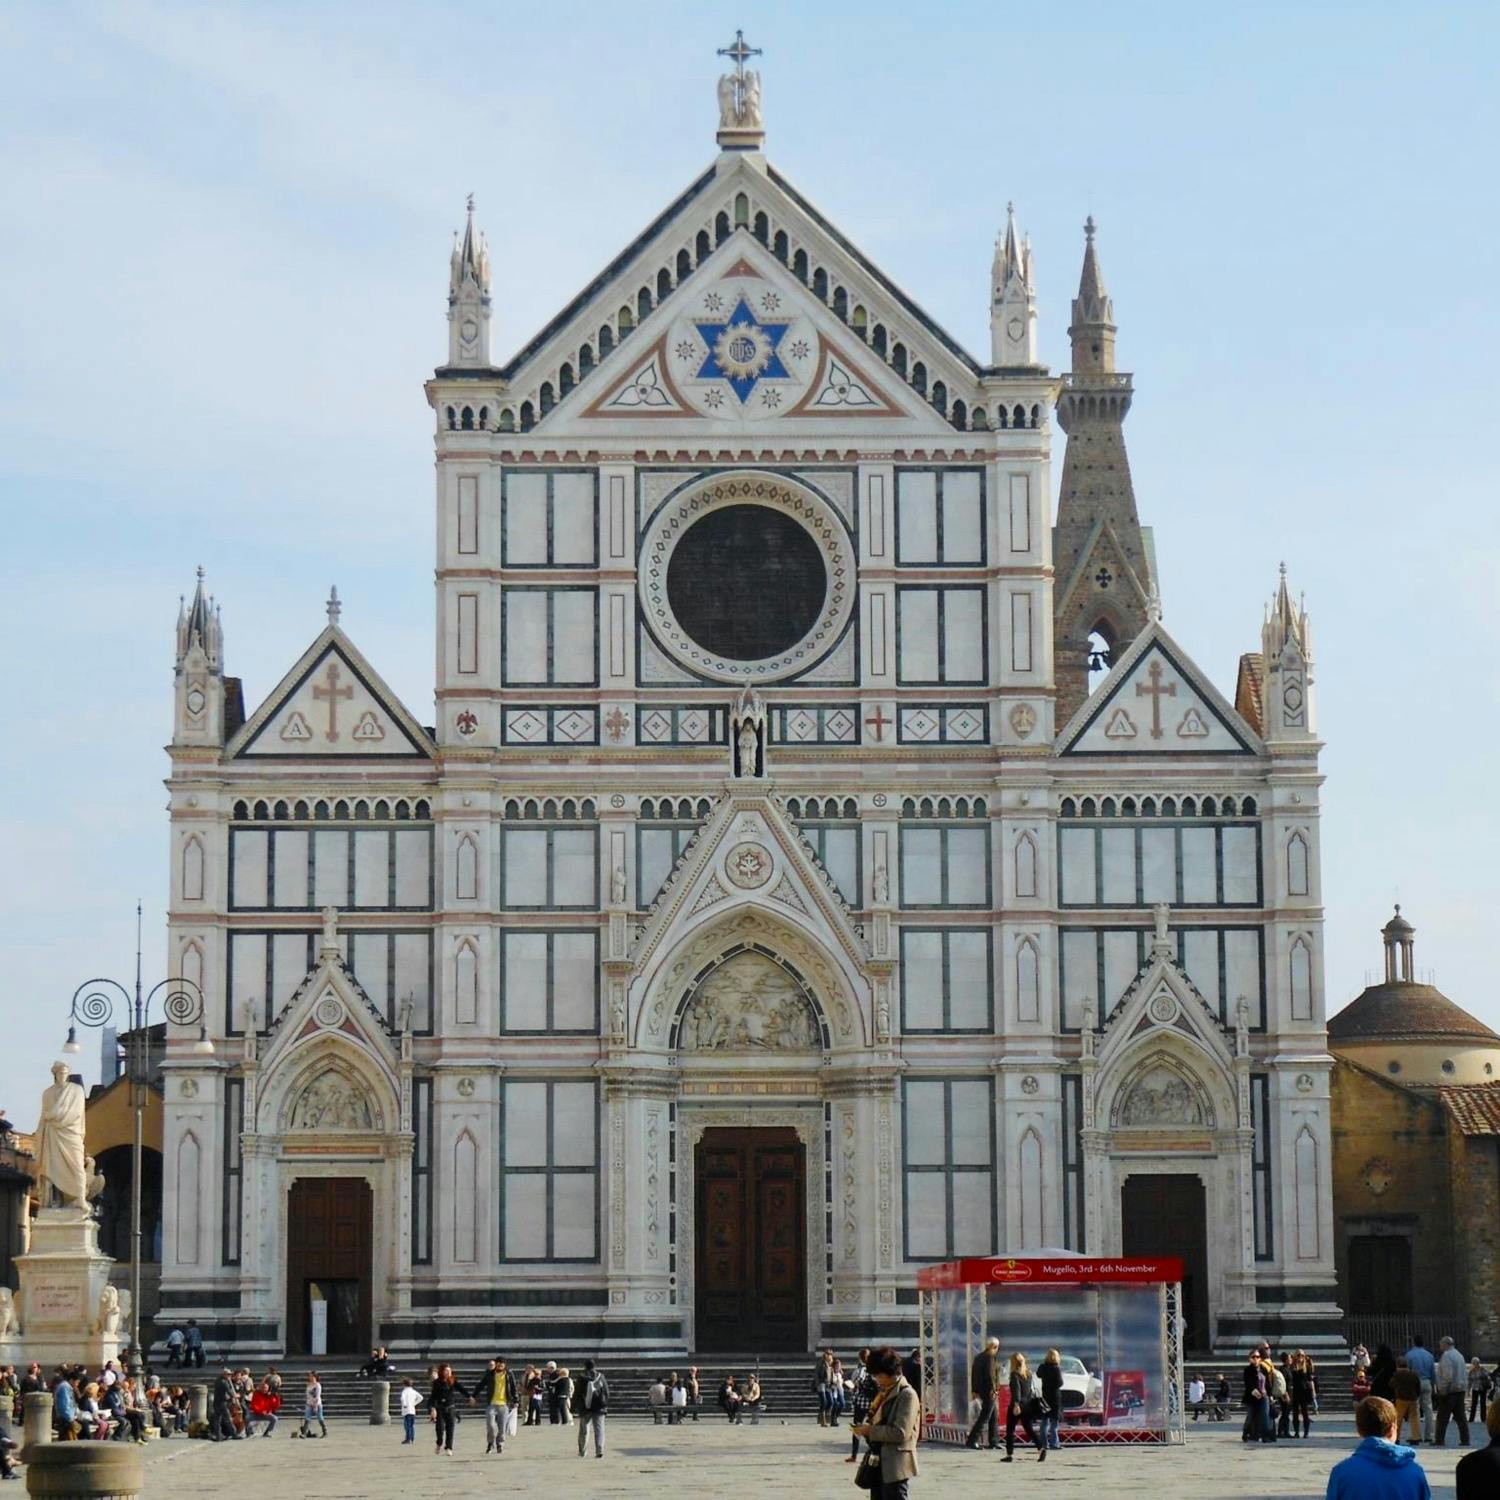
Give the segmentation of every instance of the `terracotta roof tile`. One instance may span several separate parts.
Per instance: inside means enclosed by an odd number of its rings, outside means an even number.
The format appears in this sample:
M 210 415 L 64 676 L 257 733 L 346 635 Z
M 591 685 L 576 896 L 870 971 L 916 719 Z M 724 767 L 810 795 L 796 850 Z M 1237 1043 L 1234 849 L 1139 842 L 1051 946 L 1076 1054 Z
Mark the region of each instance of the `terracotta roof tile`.
M 1438 1090 L 1443 1103 L 1463 1134 L 1472 1136 L 1489 1135 L 1500 1135 L 1500 1081 L 1482 1084 L 1444 1086 Z

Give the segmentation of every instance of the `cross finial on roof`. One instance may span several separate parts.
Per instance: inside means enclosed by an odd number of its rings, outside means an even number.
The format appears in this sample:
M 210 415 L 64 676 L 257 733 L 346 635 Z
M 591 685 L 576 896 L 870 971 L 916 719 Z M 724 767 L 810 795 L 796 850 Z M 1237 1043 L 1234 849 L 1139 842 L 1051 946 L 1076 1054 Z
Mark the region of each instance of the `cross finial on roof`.
M 719 49 L 717 54 L 731 58 L 735 62 L 737 80 L 743 83 L 745 62 L 749 57 L 762 55 L 763 49 L 750 47 L 745 43 L 742 30 L 737 29 L 735 41 L 731 46 Z
M 341 612 L 341 603 L 338 597 L 336 586 L 331 586 L 326 606 L 329 624 L 334 626 L 339 623 Z
M 1091 243 L 1094 237 L 1096 229 L 1096 225 L 1091 213 L 1086 219 L 1084 227 L 1087 242 Z
M 473 214 L 475 206 L 475 200 L 474 195 L 471 191 L 466 198 L 466 208 L 469 215 Z
M 200 584 L 205 578 L 205 570 L 202 564 L 197 566 L 196 573 L 197 578 Z

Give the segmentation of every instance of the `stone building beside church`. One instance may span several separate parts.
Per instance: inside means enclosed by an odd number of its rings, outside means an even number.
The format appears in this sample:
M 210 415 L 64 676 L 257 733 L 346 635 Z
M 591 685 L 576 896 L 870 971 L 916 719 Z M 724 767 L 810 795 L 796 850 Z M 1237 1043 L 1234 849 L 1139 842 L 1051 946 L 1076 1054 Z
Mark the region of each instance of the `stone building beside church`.
M 1398 909 L 1382 931 L 1385 973 L 1328 1021 L 1329 1047 L 1335 1061 L 1331 1081 L 1335 1249 L 1341 1304 L 1350 1316 L 1350 1338 L 1397 1343 L 1412 1330 L 1425 1332 L 1430 1342 L 1451 1334 L 1465 1353 L 1500 1357 L 1500 1035 L 1416 975 L 1415 929 Z
M 425 384 L 436 445 L 436 685 L 427 724 L 394 697 L 330 598 L 327 625 L 248 715 L 203 581 L 179 620 L 171 779 L 171 964 L 205 991 L 214 1056 L 173 1043 L 165 1067 L 163 1307 L 244 1353 L 362 1347 L 579 1351 L 793 1350 L 915 1334 L 915 1269 L 947 1257 L 1049 1248 L 1185 1255 L 1189 1343 L 1231 1345 L 1252 1332 L 1314 1345 L 1336 1331 L 1312 663 L 1307 621 L 1283 580 L 1231 705 L 1166 630 L 1149 532 L 1140 524 L 1122 433 L 1132 398 L 1091 223 L 1063 376 L 1040 363 L 1032 247 L 1006 221 L 988 282 L 992 347 L 974 356 L 894 284 L 765 157 L 759 78 L 740 57 L 720 84 L 719 153 L 571 302 L 504 364 L 491 359 L 492 320 L 506 311 L 472 214 L 450 261 L 447 359 Z M 1054 516 L 1053 426 L 1068 435 Z

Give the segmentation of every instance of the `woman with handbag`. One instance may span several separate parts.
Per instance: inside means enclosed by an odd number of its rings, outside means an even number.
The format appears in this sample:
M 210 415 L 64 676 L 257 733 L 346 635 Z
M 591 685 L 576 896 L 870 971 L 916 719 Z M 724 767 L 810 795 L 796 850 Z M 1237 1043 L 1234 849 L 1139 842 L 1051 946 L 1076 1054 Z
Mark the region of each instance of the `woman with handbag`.
M 1027 1441 L 1037 1448 L 1039 1461 L 1045 1461 L 1046 1449 L 1033 1426 L 1033 1418 L 1040 1406 L 1040 1399 L 1033 1391 L 1032 1377 L 1024 1354 L 1017 1352 L 1010 1357 L 1008 1384 L 1009 1402 L 1006 1415 L 1005 1452 L 1003 1462 L 1013 1462 L 1016 1427 L 1018 1423 L 1022 1426 Z
M 901 1357 L 889 1345 L 876 1350 L 869 1358 L 866 1366 L 878 1389 L 867 1422 L 855 1426 L 855 1435 L 866 1440 L 870 1447 L 855 1470 L 856 1486 L 870 1491 L 879 1500 L 909 1500 L 909 1483 L 919 1472 L 915 1451 L 920 1423 L 920 1399 L 902 1375 Z

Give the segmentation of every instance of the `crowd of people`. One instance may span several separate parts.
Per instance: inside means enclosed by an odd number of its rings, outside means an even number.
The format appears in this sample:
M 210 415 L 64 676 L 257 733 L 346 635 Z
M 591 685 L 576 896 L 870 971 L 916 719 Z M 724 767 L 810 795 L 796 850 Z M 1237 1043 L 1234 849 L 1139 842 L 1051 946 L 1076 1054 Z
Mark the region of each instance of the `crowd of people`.
M 18 1445 L 11 1432 L 23 1421 L 25 1395 L 44 1392 L 52 1395 L 52 1429 L 56 1440 L 116 1440 L 145 1444 L 149 1428 L 164 1437 L 187 1432 L 190 1401 L 183 1387 L 168 1385 L 153 1373 L 137 1379 L 123 1371 L 116 1360 L 108 1360 L 96 1371 L 80 1365 L 62 1365 L 46 1376 L 35 1361 L 19 1373 L 15 1365 L 0 1366 L 0 1479 L 15 1479 L 12 1456 Z
M 1023 1352 L 1013 1352 L 1001 1370 L 1001 1341 L 992 1335 L 971 1363 L 970 1378 L 972 1424 L 966 1440 L 967 1448 L 1000 1448 L 999 1416 L 1002 1394 L 1005 1400 L 1004 1462 L 1014 1462 L 1017 1427 L 1042 1462 L 1049 1452 L 1060 1450 L 1059 1426 L 1062 1407 L 1063 1376 L 1060 1350 L 1050 1348 L 1034 1371 Z
M 1372 1355 L 1362 1343 L 1352 1351 L 1353 1393 L 1357 1402 L 1370 1395 L 1390 1402 L 1412 1446 L 1424 1443 L 1445 1446 L 1449 1423 L 1457 1424 L 1459 1446 L 1470 1446 L 1470 1424 L 1482 1420 L 1492 1395 L 1500 1395 L 1500 1363 L 1488 1372 L 1477 1358 L 1466 1360 L 1451 1337 L 1442 1337 L 1435 1356 L 1419 1333 L 1403 1355 L 1398 1356 L 1383 1342 Z

